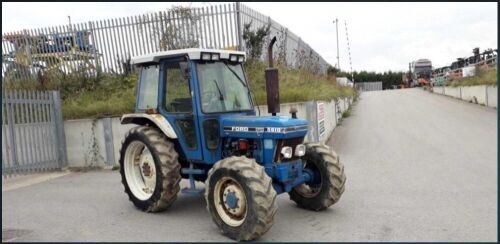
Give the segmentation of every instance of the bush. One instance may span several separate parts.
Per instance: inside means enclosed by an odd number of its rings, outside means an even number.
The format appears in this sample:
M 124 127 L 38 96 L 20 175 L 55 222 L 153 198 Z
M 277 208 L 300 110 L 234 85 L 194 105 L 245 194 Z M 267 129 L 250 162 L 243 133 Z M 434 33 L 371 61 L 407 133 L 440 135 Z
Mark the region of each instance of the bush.
M 454 87 L 463 86 L 487 85 L 497 85 L 497 69 L 488 69 L 476 68 L 476 75 L 474 76 L 464 78 L 456 80 L 451 82 L 450 85 Z
M 349 108 L 349 109 L 343 112 L 342 114 L 342 118 L 346 118 L 350 116 L 351 114 L 351 108 Z
M 354 89 L 347 87 L 338 86 L 335 79 L 335 76 L 322 76 L 313 74 L 303 69 L 299 70 L 289 68 L 279 64 L 279 78 L 280 82 L 279 86 L 281 103 L 294 102 L 298 102 L 314 100 L 329 100 L 340 97 L 350 97 L 355 95 Z M 264 71 L 267 66 L 262 61 L 250 59 L 245 63 L 245 67 L 250 86 L 255 95 L 256 102 L 260 105 L 266 104 L 266 89 Z
M 53 90 L 58 88 L 61 92 L 63 119 L 97 118 L 107 116 L 120 116 L 126 113 L 133 113 L 135 109 L 137 74 L 132 73 L 128 75 L 112 74 L 98 74 L 94 77 L 89 77 L 78 75 L 67 75 L 62 79 L 46 82 L 42 85 L 34 81 L 25 81 L 5 84 L 4 88 Z M 355 92 L 352 88 L 337 86 L 334 76 L 323 76 L 315 75 L 305 70 L 294 70 L 279 64 L 280 96 L 280 102 L 284 103 L 291 102 L 298 102 L 314 100 L 329 100 L 340 97 L 354 96 Z M 245 63 L 246 74 L 249 80 L 250 86 L 258 105 L 266 105 L 266 92 L 264 71 L 267 66 L 260 60 L 250 59 Z
M 85 80 L 61 87 L 63 103 L 62 107 L 64 119 L 91 118 L 96 118 L 106 116 L 119 116 L 125 113 L 130 113 L 134 111 L 135 105 L 135 88 L 137 81 L 137 74 L 131 74 L 126 76 L 107 74 L 89 80 Z
M 267 25 L 259 27 L 258 29 L 254 31 L 250 30 L 251 27 L 253 22 L 251 20 L 249 24 L 244 24 L 243 35 L 243 40 L 245 41 L 245 45 L 247 49 L 248 57 L 252 59 L 257 59 L 261 57 L 263 45 L 265 40 L 265 37 L 269 35 L 270 33 L 270 25 Z

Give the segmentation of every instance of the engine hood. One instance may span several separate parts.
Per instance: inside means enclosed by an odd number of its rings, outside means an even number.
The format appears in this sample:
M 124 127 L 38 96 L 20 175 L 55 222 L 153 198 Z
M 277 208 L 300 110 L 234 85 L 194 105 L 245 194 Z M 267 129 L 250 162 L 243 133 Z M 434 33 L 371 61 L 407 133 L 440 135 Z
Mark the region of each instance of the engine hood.
M 303 119 L 295 119 L 285 116 L 229 116 L 222 118 L 221 124 L 223 136 L 250 138 L 277 138 L 275 139 L 286 138 L 303 137 L 306 135 L 309 128 L 308 121 Z

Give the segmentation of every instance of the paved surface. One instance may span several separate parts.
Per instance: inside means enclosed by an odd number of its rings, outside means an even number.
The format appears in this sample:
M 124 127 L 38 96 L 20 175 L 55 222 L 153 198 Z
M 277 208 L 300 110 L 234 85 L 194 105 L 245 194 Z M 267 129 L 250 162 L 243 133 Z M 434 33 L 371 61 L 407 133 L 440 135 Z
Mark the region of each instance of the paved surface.
M 63 171 L 45 172 L 33 174 L 21 175 L 13 177 L 2 178 L 2 192 L 24 187 L 36 184 L 53 179 L 72 173 L 69 170 L 65 170 Z
M 352 113 L 334 133 L 332 143 L 346 167 L 347 181 L 346 190 L 341 200 L 331 208 L 322 212 L 311 212 L 300 209 L 284 195 L 278 197 L 279 210 L 273 228 L 259 240 L 268 241 L 497 241 L 497 110 L 467 103 L 443 96 L 412 89 L 402 90 L 364 93 Z M 200 196 L 181 195 L 168 211 L 157 214 L 147 214 L 136 210 L 126 197 L 117 171 L 95 171 L 84 173 L 74 173 L 36 184 L 2 192 L 2 241 L 229 241 L 224 236 L 220 235 L 205 208 L 204 199 Z

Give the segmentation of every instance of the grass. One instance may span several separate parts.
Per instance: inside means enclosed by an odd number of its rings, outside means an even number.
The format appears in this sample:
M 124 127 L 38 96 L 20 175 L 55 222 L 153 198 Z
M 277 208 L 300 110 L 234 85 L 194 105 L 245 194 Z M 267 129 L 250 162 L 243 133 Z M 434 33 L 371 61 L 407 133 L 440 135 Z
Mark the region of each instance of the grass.
M 137 80 L 137 74 L 132 74 L 127 76 L 115 74 L 99 74 L 95 77 L 71 76 L 52 80 L 65 80 L 61 82 L 44 82 L 43 86 L 33 81 L 28 81 L 5 84 L 3 88 L 12 89 L 61 89 L 63 119 L 71 119 L 94 118 L 109 116 L 119 116 L 125 113 L 132 113 L 135 107 L 135 95 Z M 338 86 L 334 77 L 327 77 L 315 75 L 303 70 L 295 70 L 280 66 L 279 70 L 280 88 L 280 103 L 316 100 L 330 100 L 339 97 L 348 97 L 357 95 L 352 88 Z M 261 105 L 266 104 L 266 96 L 264 71 L 267 66 L 261 61 L 250 60 L 245 63 L 246 73 L 250 83 L 250 88 L 254 93 L 257 104 Z
M 342 118 L 346 118 L 350 116 L 351 114 L 351 106 L 349 109 L 343 112 L 342 117 Z
M 496 86 L 498 82 L 497 69 L 490 69 L 486 70 L 478 68 L 476 68 L 476 75 L 474 76 L 464 78 L 456 80 L 451 82 L 450 85 L 454 87 L 463 86 L 487 85 L 492 85 Z
M 335 77 L 326 77 L 312 74 L 304 70 L 291 69 L 280 65 L 279 68 L 279 78 L 280 82 L 279 86 L 281 103 L 296 102 L 315 100 L 329 100 L 340 97 L 350 97 L 356 95 L 353 88 L 337 86 Z M 264 72 L 267 66 L 262 62 L 250 60 L 245 65 L 247 76 L 250 82 L 250 86 L 255 95 L 256 102 L 260 105 L 266 104 L 266 92 Z
M 135 88 L 137 81 L 137 75 L 130 75 L 126 76 L 113 74 L 100 74 L 95 77 L 71 76 L 65 77 L 62 82 L 49 82 L 42 85 L 34 81 L 23 81 L 3 84 L 5 89 L 48 90 L 60 89 L 61 93 L 63 118 L 66 119 L 96 118 L 108 116 L 119 116 L 125 113 L 133 112 L 135 107 Z
M 110 116 L 119 116 L 125 113 L 133 112 L 135 107 L 135 88 L 137 79 L 137 75 L 130 75 L 126 76 L 118 75 L 102 75 L 85 82 L 88 84 L 82 84 L 73 88 L 66 87 L 62 88 L 63 97 L 62 110 L 64 119 L 95 118 Z

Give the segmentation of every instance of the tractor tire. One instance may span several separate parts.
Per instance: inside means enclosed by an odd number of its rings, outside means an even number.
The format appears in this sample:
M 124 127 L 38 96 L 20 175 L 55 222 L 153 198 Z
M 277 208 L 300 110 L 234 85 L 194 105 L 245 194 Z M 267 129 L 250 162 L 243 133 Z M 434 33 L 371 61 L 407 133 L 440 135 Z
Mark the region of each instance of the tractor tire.
M 180 166 L 178 159 L 178 153 L 174 150 L 174 145 L 165 135 L 155 128 L 144 126 L 138 126 L 131 129 L 126 135 L 120 151 L 120 172 L 125 192 L 136 207 L 146 212 L 158 212 L 166 210 L 176 199 L 180 188 L 179 183 L 181 179 Z
M 211 215 L 212 219 L 219 228 L 223 234 L 234 240 L 243 241 L 253 240 L 263 235 L 270 229 L 274 222 L 274 217 L 277 211 L 277 207 L 276 198 L 277 194 L 272 185 L 272 180 L 266 173 L 263 166 L 259 165 L 255 160 L 244 157 L 238 157 L 235 156 L 223 159 L 215 164 L 209 172 L 206 184 L 205 198 L 207 203 L 207 208 Z M 233 194 L 233 207 L 230 206 L 229 194 Z
M 320 176 L 321 180 L 315 184 L 310 184 L 304 183 L 292 189 L 289 193 L 290 199 L 297 203 L 299 207 L 306 209 L 317 211 L 323 210 L 338 202 L 345 188 L 346 177 L 344 173 L 344 166 L 340 163 L 339 158 L 336 153 L 327 146 L 323 144 L 313 143 L 309 144 L 306 144 L 306 153 L 303 157 L 305 163 L 305 167 L 317 172 L 315 175 Z

